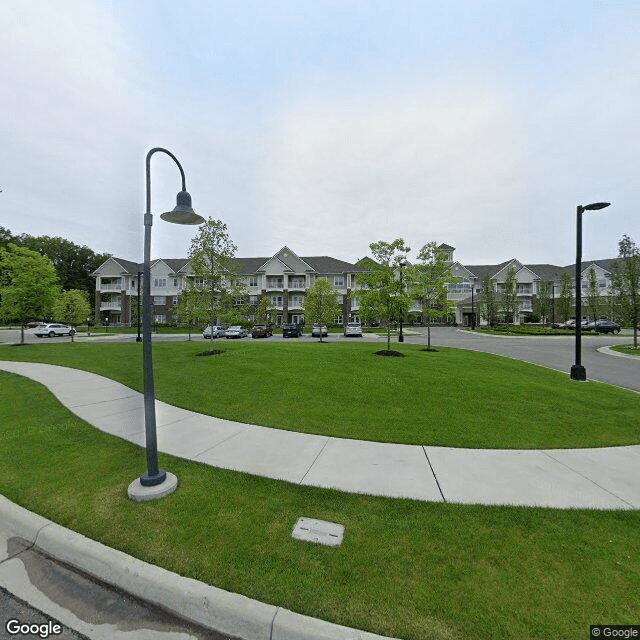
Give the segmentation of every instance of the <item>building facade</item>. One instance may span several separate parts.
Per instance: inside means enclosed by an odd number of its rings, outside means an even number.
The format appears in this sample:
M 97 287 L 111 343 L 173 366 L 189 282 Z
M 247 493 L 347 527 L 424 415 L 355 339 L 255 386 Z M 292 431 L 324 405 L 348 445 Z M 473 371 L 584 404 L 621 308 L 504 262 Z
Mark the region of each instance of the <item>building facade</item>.
M 335 319 L 337 324 L 359 320 L 358 277 L 365 269 L 358 265 L 327 256 L 301 257 L 286 246 L 271 257 L 237 258 L 238 278 L 246 291 L 246 299 L 241 300 L 249 309 L 249 320 L 253 320 L 251 311 L 265 295 L 274 310 L 276 324 L 304 321 L 304 303 L 306 292 L 318 278 L 326 278 L 338 292 L 341 315 Z M 446 253 L 456 282 L 448 285 L 448 300 L 455 309 L 455 322 L 460 325 L 483 324 L 487 322 L 478 314 L 478 298 L 484 277 L 488 274 L 497 295 L 503 290 L 508 270 L 513 269 L 517 278 L 519 310 L 514 319 L 516 323 L 523 322 L 533 315 L 541 281 L 550 283 L 553 301 L 559 297 L 561 275 L 568 272 L 573 282 L 576 265 L 558 266 L 547 264 L 524 264 L 515 259 L 492 265 L 465 265 L 454 259 L 455 248 L 442 243 L 439 248 Z M 137 323 L 143 265 L 112 256 L 92 274 L 96 279 L 95 302 L 95 323 L 115 325 L 131 325 Z M 187 259 L 155 259 L 151 265 L 151 293 L 153 308 L 153 321 L 161 324 L 174 322 L 179 297 L 194 277 Z M 610 293 L 612 259 L 582 263 L 582 284 L 583 299 L 588 291 L 590 268 L 594 269 L 600 293 L 604 300 Z M 415 316 L 419 310 L 416 306 L 411 312 Z

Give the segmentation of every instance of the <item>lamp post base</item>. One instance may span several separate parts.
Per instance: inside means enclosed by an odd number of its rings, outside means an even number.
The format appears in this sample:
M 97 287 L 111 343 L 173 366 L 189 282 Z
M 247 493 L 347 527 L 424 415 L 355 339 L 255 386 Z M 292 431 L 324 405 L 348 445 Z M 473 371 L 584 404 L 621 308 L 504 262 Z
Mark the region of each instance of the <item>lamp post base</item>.
M 571 379 L 581 381 L 586 381 L 586 371 L 583 365 L 572 365 L 570 375 Z
M 174 474 L 162 471 L 165 476 L 162 482 L 152 485 L 144 485 L 141 480 L 146 474 L 138 478 L 131 483 L 128 488 L 128 495 L 131 500 L 138 502 L 163 498 L 175 491 L 178 483 L 177 478 Z

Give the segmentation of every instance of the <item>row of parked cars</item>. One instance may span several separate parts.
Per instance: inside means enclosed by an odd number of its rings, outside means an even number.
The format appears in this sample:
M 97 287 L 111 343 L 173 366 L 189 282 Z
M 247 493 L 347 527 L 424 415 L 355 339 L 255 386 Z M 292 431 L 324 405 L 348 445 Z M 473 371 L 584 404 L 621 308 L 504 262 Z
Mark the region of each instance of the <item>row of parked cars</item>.
M 607 333 L 618 334 L 621 329 L 620 325 L 608 319 L 603 319 L 592 321 L 585 319 L 581 320 L 581 331 L 594 331 L 597 333 Z M 576 327 L 576 320 L 572 319 L 559 326 L 566 328 L 575 329 Z
M 228 339 L 248 337 L 250 334 L 252 338 L 268 337 L 273 335 L 273 325 L 269 324 L 257 324 L 249 331 L 240 326 L 232 326 L 226 329 L 222 326 L 208 325 L 203 330 L 203 338 L 207 339 L 220 338 L 224 337 Z M 295 323 L 282 324 L 282 332 L 283 338 L 294 337 L 299 337 L 303 335 L 303 326 Z M 344 337 L 355 336 L 362 337 L 362 328 L 361 323 L 352 323 L 347 324 L 344 330 Z M 328 330 L 325 325 L 313 324 L 311 330 L 312 337 L 328 336 Z

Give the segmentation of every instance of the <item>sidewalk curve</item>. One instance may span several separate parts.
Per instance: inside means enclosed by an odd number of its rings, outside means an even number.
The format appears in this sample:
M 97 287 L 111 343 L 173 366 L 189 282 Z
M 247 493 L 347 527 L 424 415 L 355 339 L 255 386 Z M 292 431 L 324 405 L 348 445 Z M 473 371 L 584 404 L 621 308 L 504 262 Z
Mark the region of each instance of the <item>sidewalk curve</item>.
M 540 506 L 559 508 L 640 509 L 640 445 L 604 448 L 536 450 L 469 449 L 369 442 L 300 433 L 235 422 L 195 413 L 156 400 L 156 414 L 158 449 L 163 452 L 215 466 L 305 485 L 332 488 L 349 492 L 420 500 L 470 504 Z M 0 361 L 0 369 L 27 377 L 42 383 L 71 411 L 97 428 L 140 445 L 145 446 L 143 397 L 140 393 L 112 380 L 92 373 L 48 364 Z

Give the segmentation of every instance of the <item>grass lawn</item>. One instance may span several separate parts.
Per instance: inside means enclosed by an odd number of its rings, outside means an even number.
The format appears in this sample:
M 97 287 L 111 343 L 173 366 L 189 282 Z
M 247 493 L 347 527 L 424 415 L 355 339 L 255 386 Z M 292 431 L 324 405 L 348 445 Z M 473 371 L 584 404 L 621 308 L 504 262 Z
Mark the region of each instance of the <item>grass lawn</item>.
M 437 352 L 424 352 L 419 345 L 393 345 L 407 356 L 403 358 L 388 358 L 372 355 L 379 345 L 357 341 L 310 342 L 214 341 L 213 347 L 225 352 L 211 357 L 196 357 L 210 346 L 201 339 L 190 342 L 159 342 L 153 347 L 157 398 L 178 406 L 222 418 L 302 432 L 376 441 L 439 446 L 506 448 L 561 448 L 635 444 L 640 442 L 640 395 L 595 382 L 584 384 L 571 381 L 568 375 L 495 355 L 439 347 Z M 103 344 L 69 343 L 0 346 L 0 358 L 49 362 L 97 372 L 142 391 L 140 342 Z
M 618 345 L 610 347 L 612 350 L 629 355 L 640 356 L 640 346 L 636 348 L 632 345 Z
M 160 454 L 160 465 L 179 476 L 179 489 L 165 500 L 135 504 L 126 498 L 127 485 L 145 469 L 143 449 L 94 429 L 67 411 L 41 384 L 0 371 L 0 492 L 19 504 L 76 531 L 149 562 L 214 585 L 311 616 L 407 640 L 552 640 L 587 638 L 590 623 L 637 624 L 640 619 L 638 588 L 640 581 L 640 511 L 610 512 L 434 504 L 372 497 L 306 487 L 213 468 Z M 329 548 L 293 540 L 289 535 L 297 518 L 303 515 L 345 524 L 345 540 L 341 547 Z

